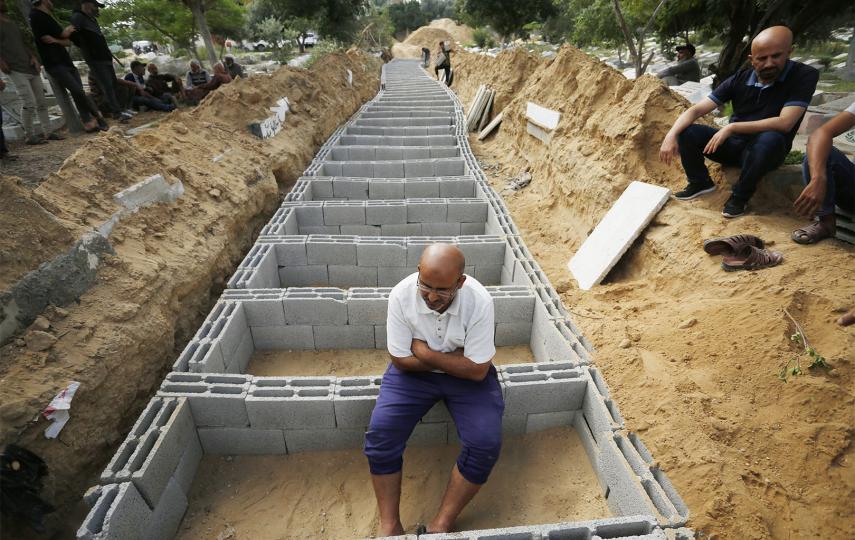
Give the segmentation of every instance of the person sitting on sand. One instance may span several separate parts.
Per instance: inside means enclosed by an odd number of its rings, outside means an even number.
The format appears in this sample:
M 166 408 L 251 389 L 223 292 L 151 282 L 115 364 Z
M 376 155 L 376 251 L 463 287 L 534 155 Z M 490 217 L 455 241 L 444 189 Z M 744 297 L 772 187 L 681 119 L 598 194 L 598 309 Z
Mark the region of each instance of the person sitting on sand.
M 677 55 L 677 63 L 661 71 L 656 74 L 658 78 L 663 80 L 669 86 L 678 86 L 689 81 L 696 82 L 700 82 L 701 68 L 695 56 L 696 48 L 690 43 L 685 43 L 687 44 L 676 47 Z
M 186 76 L 185 88 L 189 90 L 190 89 L 201 86 L 207 83 L 212 79 L 206 70 L 202 69 L 201 64 L 196 60 L 191 60 L 189 64 L 190 68 Z
M 224 56 L 224 64 L 227 71 L 232 79 L 236 79 L 237 77 L 246 78 L 245 72 L 243 66 L 235 61 L 234 55 L 229 54 Z
M 836 231 L 835 205 L 850 213 L 855 212 L 855 164 L 851 161 L 839 150 L 831 145 L 833 138 L 855 128 L 855 102 L 811 134 L 807 144 L 807 152 L 803 161 L 803 180 L 806 186 L 794 203 L 795 212 L 804 217 L 815 219 L 811 224 L 792 232 L 792 239 L 799 244 L 812 244 L 835 235 Z
M 212 91 L 218 88 L 222 85 L 231 82 L 232 80 L 225 67 L 220 61 L 213 66 L 214 74 L 208 82 L 190 89 L 185 92 L 186 98 L 193 103 L 198 103 Z
M 750 59 L 752 66 L 739 71 L 720 85 L 708 96 L 680 115 L 664 139 L 660 149 L 660 159 L 668 165 L 679 154 L 689 184 L 674 196 L 680 200 L 688 200 L 716 190 L 704 161 L 705 157 L 722 164 L 741 167 L 741 173 L 722 212 L 723 217 L 731 218 L 744 215 L 748 202 L 763 176 L 781 165 L 789 151 L 802 118 L 812 98 L 819 76 L 817 69 L 789 59 L 792 49 L 793 33 L 783 25 L 762 30 L 752 42 Z M 733 114 L 728 125 L 720 129 L 692 122 L 730 101 L 733 105 Z
M 404 533 L 399 513 L 402 472 L 402 456 L 408 439 L 419 420 L 439 401 L 444 400 L 460 434 L 462 448 L 437 514 L 426 528 L 427 532 L 449 532 L 457 517 L 486 481 L 499 456 L 504 406 L 502 392 L 492 360 L 496 352 L 494 345 L 494 308 L 491 296 L 480 282 L 464 274 L 465 257 L 457 247 L 446 244 L 432 244 L 424 250 L 416 273 L 405 278 L 392 289 L 389 297 L 387 317 L 387 347 L 391 361 L 383 377 L 378 398 L 365 437 L 364 453 L 367 457 L 380 515 L 379 536 L 400 535 Z
M 168 101 L 176 105 L 178 100 L 184 98 L 184 91 L 181 79 L 173 74 L 165 73 L 160 73 L 157 65 L 153 63 L 148 63 L 147 68 L 148 76 L 146 81 L 146 85 L 149 92 L 157 98 L 163 101 Z

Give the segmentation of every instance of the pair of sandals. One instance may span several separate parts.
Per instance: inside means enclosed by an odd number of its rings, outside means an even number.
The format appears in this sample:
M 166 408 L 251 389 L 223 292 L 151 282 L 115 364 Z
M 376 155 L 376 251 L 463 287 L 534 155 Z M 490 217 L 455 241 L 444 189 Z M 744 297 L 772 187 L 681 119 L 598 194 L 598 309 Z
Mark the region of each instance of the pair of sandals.
M 776 266 L 784 261 L 781 253 L 764 249 L 765 244 L 763 240 L 753 235 L 745 234 L 713 239 L 704 241 L 703 247 L 705 252 L 711 255 L 723 255 L 721 266 L 725 271 L 754 270 Z

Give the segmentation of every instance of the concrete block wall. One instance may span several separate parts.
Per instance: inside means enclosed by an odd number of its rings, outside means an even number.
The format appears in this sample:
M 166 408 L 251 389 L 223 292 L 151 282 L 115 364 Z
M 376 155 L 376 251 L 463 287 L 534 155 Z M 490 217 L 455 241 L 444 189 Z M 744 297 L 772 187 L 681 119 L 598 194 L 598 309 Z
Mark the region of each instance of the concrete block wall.
M 454 538 L 693 538 L 683 527 L 689 511 L 638 435 L 628 432 L 600 372 L 591 365 L 591 344 L 578 328 L 551 283 L 523 241 L 502 198 L 493 190 L 469 147 L 462 107 L 454 94 L 428 78 L 415 62 L 395 61 L 383 67 L 380 93 L 330 136 L 295 185 L 229 282 L 229 287 L 184 351 L 92 490 L 84 497 L 92 509 L 77 534 L 82 538 L 169 538 L 174 534 L 187 507 L 187 495 L 202 454 L 282 454 L 323 449 L 359 447 L 382 382 L 380 374 L 366 377 L 256 377 L 244 374 L 253 352 L 260 349 L 385 348 L 385 313 L 390 287 L 414 270 L 423 247 L 437 241 L 457 243 L 467 256 L 466 272 L 489 286 L 496 307 L 496 345 L 529 344 L 537 363 L 502 366 L 497 371 L 507 404 L 503 428 L 507 436 L 570 425 L 578 432 L 614 517 L 586 522 L 455 533 Z M 424 416 L 409 444 L 458 443 L 452 419 L 441 402 Z
M 173 365 L 173 371 L 196 373 L 245 373 L 252 355 L 258 350 L 386 349 L 385 323 L 390 287 L 354 287 L 348 290 L 331 287 L 293 287 L 286 289 L 226 289 L 217 305 Z M 574 342 L 563 338 L 554 320 L 537 314 L 544 312 L 533 289 L 528 286 L 486 286 L 494 301 L 495 317 L 495 338 L 497 346 L 528 345 L 538 363 L 559 366 L 570 365 L 578 367 L 588 362 L 574 352 Z M 377 261 L 405 256 L 395 244 L 366 244 L 365 257 L 372 257 Z M 390 253 L 384 248 L 393 247 Z
M 168 374 L 161 387 L 102 474 L 100 488 L 89 494 L 92 510 L 80 530 L 79 537 L 107 537 L 115 531 L 132 531 L 122 538 L 139 538 L 145 529 L 134 529 L 159 517 L 157 538 L 170 538 L 187 508 L 186 495 L 202 455 L 287 454 L 321 450 L 359 448 L 382 384 L 380 376 L 354 377 L 262 377 L 175 372 Z M 625 432 L 619 419 L 602 426 L 594 417 L 607 418 L 613 414 L 604 404 L 608 391 L 595 369 L 557 362 L 552 364 L 499 366 L 497 372 L 506 402 L 503 430 L 506 437 L 562 426 L 572 426 L 577 430 L 601 482 L 601 487 L 612 511 L 619 516 L 650 516 L 603 520 L 571 526 L 613 532 L 613 538 L 631 534 L 651 534 L 659 526 L 681 527 L 689 513 L 681 499 L 635 433 Z M 420 421 L 409 445 L 459 443 L 451 417 L 441 402 Z M 649 526 L 636 529 L 643 520 Z

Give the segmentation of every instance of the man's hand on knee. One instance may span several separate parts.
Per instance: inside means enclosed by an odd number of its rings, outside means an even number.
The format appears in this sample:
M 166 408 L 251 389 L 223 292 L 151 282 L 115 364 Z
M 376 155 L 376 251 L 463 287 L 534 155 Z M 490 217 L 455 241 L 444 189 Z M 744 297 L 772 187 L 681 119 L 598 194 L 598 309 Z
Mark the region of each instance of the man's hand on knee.
M 709 155 L 715 153 L 718 149 L 732 134 L 732 124 L 727 124 L 729 125 L 718 130 L 708 142 L 703 152 L 704 154 Z

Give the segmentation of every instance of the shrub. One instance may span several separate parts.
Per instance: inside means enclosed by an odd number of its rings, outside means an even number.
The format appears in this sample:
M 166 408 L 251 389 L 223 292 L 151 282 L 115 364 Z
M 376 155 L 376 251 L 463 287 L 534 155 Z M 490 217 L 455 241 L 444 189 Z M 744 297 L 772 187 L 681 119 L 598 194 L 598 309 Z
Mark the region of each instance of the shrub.
M 480 48 L 491 48 L 496 46 L 496 43 L 490 31 L 485 28 L 475 28 L 472 33 L 474 44 Z

